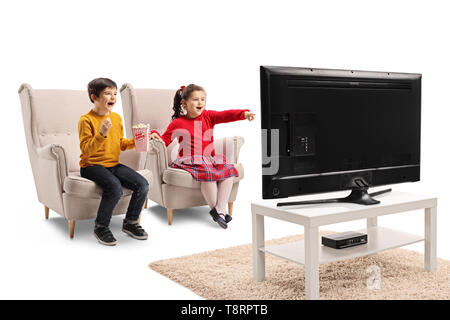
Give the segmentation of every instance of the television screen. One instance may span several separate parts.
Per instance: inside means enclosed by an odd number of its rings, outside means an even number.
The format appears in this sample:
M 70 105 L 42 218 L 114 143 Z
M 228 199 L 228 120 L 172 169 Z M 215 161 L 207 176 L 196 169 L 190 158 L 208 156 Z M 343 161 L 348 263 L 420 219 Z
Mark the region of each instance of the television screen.
M 358 189 L 409 181 L 419 181 L 420 175 L 421 78 L 421 74 L 364 71 L 260 66 L 261 92 L 261 117 L 263 160 L 263 198 L 278 198 L 311 193 Z

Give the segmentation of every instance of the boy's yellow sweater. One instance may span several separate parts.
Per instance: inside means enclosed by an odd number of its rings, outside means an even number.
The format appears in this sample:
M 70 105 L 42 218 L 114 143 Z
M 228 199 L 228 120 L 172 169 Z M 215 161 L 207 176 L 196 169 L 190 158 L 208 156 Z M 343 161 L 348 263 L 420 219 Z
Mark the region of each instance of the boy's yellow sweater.
M 104 116 L 99 116 L 92 110 L 84 115 L 82 115 L 78 123 L 78 129 L 80 144 L 81 156 L 80 166 L 82 168 L 93 165 L 100 165 L 106 167 L 112 167 L 119 164 L 119 157 L 121 150 L 124 151 L 135 147 L 134 139 L 127 139 L 123 138 L 123 127 L 122 120 L 119 114 L 112 112 L 108 115 Z M 111 120 L 112 126 L 105 139 L 99 132 L 101 122 L 109 117 Z

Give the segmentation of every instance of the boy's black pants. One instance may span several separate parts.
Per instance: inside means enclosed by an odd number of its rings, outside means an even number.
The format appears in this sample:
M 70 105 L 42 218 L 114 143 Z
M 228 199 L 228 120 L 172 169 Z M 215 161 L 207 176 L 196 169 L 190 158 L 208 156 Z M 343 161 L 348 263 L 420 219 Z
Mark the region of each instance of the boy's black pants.
M 96 224 L 103 226 L 109 226 L 113 210 L 122 196 L 123 192 L 122 186 L 132 190 L 133 192 L 128 208 L 125 219 L 129 221 L 137 221 L 148 194 L 149 188 L 147 180 L 141 175 L 134 170 L 121 164 L 115 166 L 108 168 L 98 165 L 89 166 L 80 169 L 81 176 L 93 181 L 103 189 L 103 193 L 99 208 L 97 213 Z

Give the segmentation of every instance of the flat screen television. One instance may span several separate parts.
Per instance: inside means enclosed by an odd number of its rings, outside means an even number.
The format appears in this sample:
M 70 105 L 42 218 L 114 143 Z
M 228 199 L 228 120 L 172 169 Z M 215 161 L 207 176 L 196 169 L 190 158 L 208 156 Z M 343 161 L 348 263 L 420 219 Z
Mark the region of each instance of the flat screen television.
M 420 180 L 421 90 L 421 74 L 289 67 L 260 66 L 262 148 L 263 156 L 262 194 L 264 199 L 283 198 L 291 196 L 345 190 L 351 190 L 350 195 L 344 198 L 302 202 L 307 203 L 338 202 L 342 201 L 363 204 L 375 204 L 380 202 L 372 197 L 384 191 L 373 194 L 367 193 L 369 187 L 416 181 Z M 289 205 L 301 203 L 286 202 L 278 205 Z

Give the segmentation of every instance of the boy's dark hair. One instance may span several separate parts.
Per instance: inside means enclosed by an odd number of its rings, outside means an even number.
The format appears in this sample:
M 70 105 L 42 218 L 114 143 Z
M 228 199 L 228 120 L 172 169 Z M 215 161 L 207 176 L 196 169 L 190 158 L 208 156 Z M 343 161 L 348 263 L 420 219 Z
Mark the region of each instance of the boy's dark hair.
M 93 104 L 94 102 L 91 97 L 92 93 L 93 94 L 97 97 L 99 97 L 100 93 L 106 88 L 108 87 L 117 89 L 117 85 L 114 81 L 107 78 L 96 78 L 88 83 L 88 86 L 87 86 L 89 98 Z
M 174 99 L 174 103 L 173 107 L 174 113 L 172 116 L 172 120 L 173 120 L 181 116 L 182 109 L 182 105 L 181 103 L 182 99 L 183 99 L 187 100 L 190 96 L 193 91 L 201 91 L 205 92 L 204 88 L 200 86 L 193 84 L 189 84 L 189 85 L 183 88 L 178 89 L 175 94 Z

